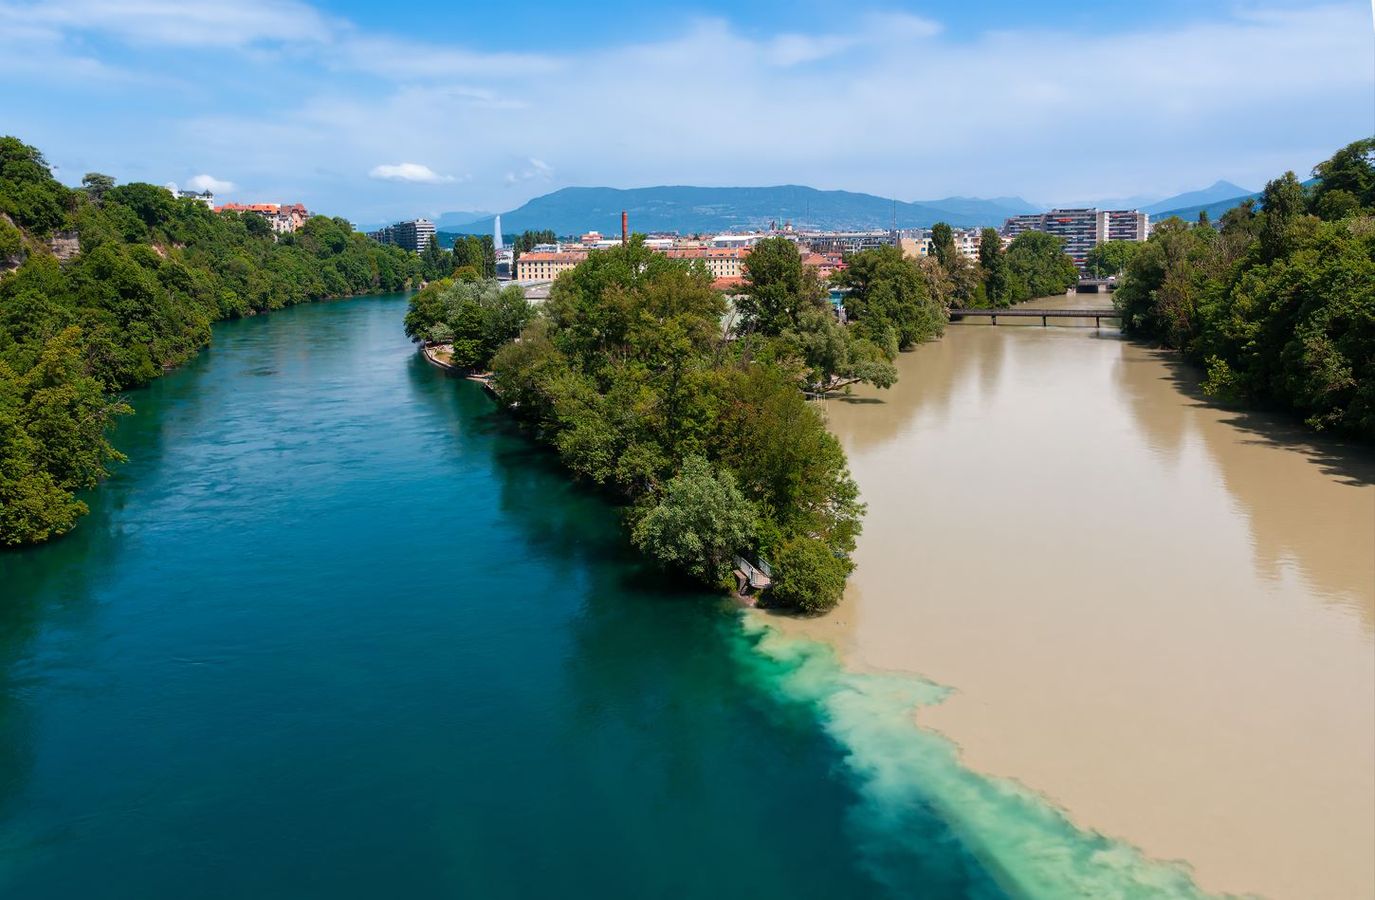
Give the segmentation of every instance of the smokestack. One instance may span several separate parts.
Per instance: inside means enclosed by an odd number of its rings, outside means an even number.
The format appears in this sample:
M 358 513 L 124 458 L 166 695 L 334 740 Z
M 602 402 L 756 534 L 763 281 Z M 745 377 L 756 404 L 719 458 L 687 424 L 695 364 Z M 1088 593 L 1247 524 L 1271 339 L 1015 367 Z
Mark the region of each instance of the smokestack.
M 621 214 L 621 229 L 622 245 L 625 246 L 628 242 L 628 217 L 627 213 L 624 209 Z

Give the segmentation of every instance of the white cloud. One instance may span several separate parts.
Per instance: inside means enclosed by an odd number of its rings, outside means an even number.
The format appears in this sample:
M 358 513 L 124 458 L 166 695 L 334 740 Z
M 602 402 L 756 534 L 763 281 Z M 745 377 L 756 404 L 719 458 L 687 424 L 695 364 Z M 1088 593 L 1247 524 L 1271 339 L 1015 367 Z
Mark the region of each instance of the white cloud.
M 44 26 L 77 31 L 98 31 L 134 42 L 178 46 L 209 46 L 238 47 L 261 43 L 314 43 L 328 40 L 335 26 L 312 7 L 293 0 L 203 0 L 194 3 L 183 0 L 65 0 L 9 7 L 9 16 L 33 27 Z
M 456 181 L 455 176 L 438 174 L 423 164 L 408 162 L 378 165 L 370 170 L 369 177 L 376 179 L 433 184 Z
M 511 185 L 534 180 L 549 181 L 553 179 L 553 168 L 543 161 L 532 157 L 527 159 L 527 165 L 519 171 L 507 172 L 504 179 L 506 184 Z
M 237 64 L 211 59 L 194 84 L 202 93 L 168 116 L 176 142 L 151 129 L 63 129 L 71 147 L 112 135 L 110 152 L 148 163 L 158 177 L 188 155 L 212 171 L 231 171 L 254 192 L 295 196 L 344 213 L 368 204 L 404 212 L 390 181 L 437 185 L 428 195 L 455 208 L 495 208 L 562 184 L 807 184 L 924 199 L 951 195 L 1021 194 L 1042 199 L 1172 192 L 1225 179 L 1257 186 L 1287 167 L 1304 168 L 1370 129 L 1372 39 L 1368 14 L 1352 5 L 1267 1 L 1262 12 L 1231 7 L 1128 31 L 1084 31 L 1046 27 L 945 36 L 938 22 L 905 14 L 856 14 L 838 25 L 756 35 L 720 18 L 691 19 L 665 39 L 527 54 L 400 37 L 329 18 L 297 3 L 240 5 L 213 0 L 191 12 L 190 35 L 222 25 Z M 22 8 L 46 10 L 41 22 L 0 0 L 0 71 L 30 43 L 33 74 L 60 48 L 143 72 L 173 72 L 160 53 L 105 54 L 86 31 L 129 41 L 190 40 L 168 33 L 184 14 L 158 0 L 114 0 L 117 9 L 146 10 L 135 27 L 94 12 L 88 25 L 52 10 L 89 9 L 96 0 Z M 418 163 L 374 164 L 400 155 L 447 164 L 457 146 L 473 183 L 461 195 L 452 186 L 470 177 L 444 175 Z M 35 38 L 6 45 L 6 28 L 23 24 Z M 116 105 L 110 115 L 147 115 Z M 243 98 L 270 97 L 250 111 Z
M 188 189 L 199 191 L 209 191 L 216 194 L 234 191 L 236 186 L 233 182 L 216 178 L 207 174 L 199 174 L 190 178 L 187 183 Z

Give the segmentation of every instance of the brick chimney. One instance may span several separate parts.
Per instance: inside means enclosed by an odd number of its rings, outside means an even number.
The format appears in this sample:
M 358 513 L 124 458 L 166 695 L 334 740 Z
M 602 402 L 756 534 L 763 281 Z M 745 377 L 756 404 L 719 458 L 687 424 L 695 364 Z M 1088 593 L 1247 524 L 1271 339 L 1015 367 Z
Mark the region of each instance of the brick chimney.
M 628 242 L 628 214 L 624 209 L 621 214 L 621 231 L 622 245 L 625 246 Z

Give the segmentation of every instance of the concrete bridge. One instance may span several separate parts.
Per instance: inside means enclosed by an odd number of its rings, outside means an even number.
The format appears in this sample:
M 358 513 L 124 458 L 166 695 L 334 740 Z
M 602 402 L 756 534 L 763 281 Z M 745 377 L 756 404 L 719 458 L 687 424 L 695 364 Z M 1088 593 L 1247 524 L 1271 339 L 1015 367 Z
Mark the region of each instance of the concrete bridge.
M 1041 318 L 1043 326 L 1047 325 L 1050 318 L 1094 319 L 1096 327 L 1101 327 L 1101 319 L 1121 319 L 1121 315 L 1111 308 L 1080 308 L 1076 309 L 1064 308 L 1050 309 L 1044 308 L 1011 307 L 1007 308 L 971 308 L 950 310 L 950 321 L 955 324 L 971 316 L 990 318 L 995 326 L 999 317 L 1026 318 Z
M 1117 283 L 1116 275 L 1104 278 L 1096 278 L 1084 276 L 1079 279 L 1075 288 L 1075 293 L 1101 293 L 1115 290 Z

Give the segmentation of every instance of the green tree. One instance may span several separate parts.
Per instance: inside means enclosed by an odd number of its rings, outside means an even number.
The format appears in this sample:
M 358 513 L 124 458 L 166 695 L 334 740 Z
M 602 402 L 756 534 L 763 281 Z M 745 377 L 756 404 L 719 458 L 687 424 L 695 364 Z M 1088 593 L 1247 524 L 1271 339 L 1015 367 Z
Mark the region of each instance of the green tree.
M 1137 241 L 1113 240 L 1098 244 L 1089 251 L 1086 258 L 1086 270 L 1097 278 L 1119 275 L 1125 271 L 1132 256 L 1143 244 Z
M 89 197 L 96 203 L 100 203 L 108 192 L 116 186 L 116 180 L 111 176 L 100 173 L 92 172 L 84 175 L 82 179 L 82 185 Z
M 936 222 L 931 229 L 931 245 L 932 253 L 938 262 L 948 271 L 954 266 L 959 258 L 959 254 L 954 241 L 953 230 L 950 225 L 944 222 Z
M 835 554 L 822 542 L 801 536 L 786 541 L 779 549 L 773 566 L 775 573 L 772 591 L 774 598 L 782 603 L 810 613 L 821 613 L 834 608 L 843 596 L 844 586 L 852 565 L 848 560 Z
M 1316 209 L 1334 205 L 1342 210 L 1341 215 L 1325 216 L 1323 218 L 1339 218 L 1353 210 L 1347 197 L 1354 201 L 1356 209 L 1375 209 L 1375 136 L 1353 142 L 1335 153 L 1330 159 L 1315 166 L 1312 173 L 1319 181 L 1314 190 L 1314 205 Z M 1333 194 L 1343 195 L 1335 205 L 1330 198 Z
M 930 294 L 916 261 L 906 258 L 898 247 L 882 246 L 848 256 L 846 269 L 839 273 L 836 280 L 849 290 L 845 305 L 855 319 L 861 335 L 881 347 L 894 337 L 900 349 L 907 349 L 920 342 L 936 337 L 943 331 L 946 320 L 945 310 Z
M 744 329 L 767 335 L 777 335 L 787 328 L 796 328 L 804 310 L 818 308 L 824 304 L 824 293 L 812 269 L 804 267 L 796 244 L 784 237 L 772 237 L 757 242 L 746 257 L 744 282 L 736 301 L 736 307 L 742 317 Z
M 1072 260 L 1063 250 L 1064 242 L 1062 238 L 1039 231 L 1027 231 L 1016 236 L 1007 249 L 1005 258 L 1010 278 L 1014 280 L 1018 289 L 1012 302 L 1064 293 L 1077 282 L 1078 272 Z
M 743 497 L 731 472 L 715 469 L 703 456 L 691 455 L 684 460 L 680 470 L 665 484 L 662 496 L 639 520 L 631 534 L 635 546 L 664 565 L 679 569 L 708 584 L 718 584 L 729 577 L 733 556 L 748 549 L 758 523 L 755 506 Z
M 1290 248 L 1291 230 L 1305 211 L 1307 205 L 1303 187 L 1291 170 L 1280 178 L 1267 183 L 1262 195 L 1264 218 L 1260 233 L 1260 250 L 1267 260 L 1273 260 L 1285 254 Z

